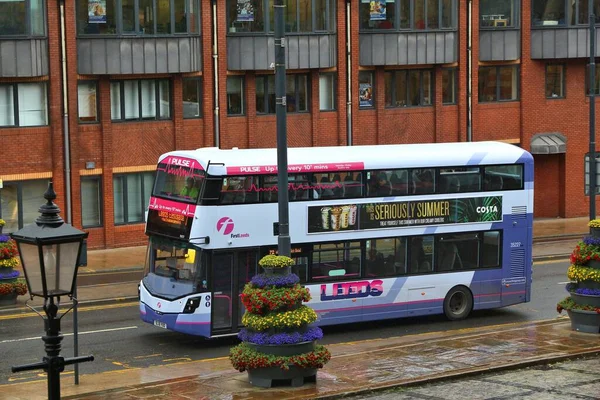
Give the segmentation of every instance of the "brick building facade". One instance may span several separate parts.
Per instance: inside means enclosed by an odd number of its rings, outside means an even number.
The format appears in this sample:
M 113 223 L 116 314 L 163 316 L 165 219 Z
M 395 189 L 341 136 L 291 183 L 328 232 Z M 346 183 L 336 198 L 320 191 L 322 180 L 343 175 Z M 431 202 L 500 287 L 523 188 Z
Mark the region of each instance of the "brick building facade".
M 35 220 L 47 179 L 53 179 L 64 217 L 71 211 L 71 223 L 90 232 L 90 249 L 144 244 L 143 212 L 158 155 L 171 150 L 209 146 L 251 148 L 276 146 L 276 124 L 274 110 L 272 8 L 273 0 L 66 0 L 64 10 L 65 64 L 62 60 L 60 7 L 55 1 L 31 0 L 0 2 L 0 14 L 18 23 L 0 23 L 0 141 L 4 155 L 0 161 L 0 218 L 6 219 L 9 232 Z M 535 217 L 573 217 L 587 214 L 588 198 L 584 192 L 584 159 L 588 149 L 588 97 L 586 93 L 587 0 L 477 0 L 397 0 L 393 1 L 333 0 L 289 0 L 287 9 L 288 137 L 289 146 L 316 146 L 373 144 L 502 140 L 535 152 L 536 172 Z M 69 139 L 69 166 L 65 165 L 65 129 Z M 67 114 L 63 108 L 63 83 L 66 83 Z M 63 64 L 66 69 L 66 82 L 62 78 Z M 70 191 L 70 204 L 64 202 Z

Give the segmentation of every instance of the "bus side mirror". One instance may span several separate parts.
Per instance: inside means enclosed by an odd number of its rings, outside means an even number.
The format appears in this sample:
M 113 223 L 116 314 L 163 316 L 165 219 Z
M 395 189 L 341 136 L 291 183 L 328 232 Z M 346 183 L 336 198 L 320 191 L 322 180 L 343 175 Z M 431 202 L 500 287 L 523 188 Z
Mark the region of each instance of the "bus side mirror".
M 185 263 L 192 264 L 195 262 L 196 250 L 192 249 L 188 249 L 186 254 L 185 255 Z

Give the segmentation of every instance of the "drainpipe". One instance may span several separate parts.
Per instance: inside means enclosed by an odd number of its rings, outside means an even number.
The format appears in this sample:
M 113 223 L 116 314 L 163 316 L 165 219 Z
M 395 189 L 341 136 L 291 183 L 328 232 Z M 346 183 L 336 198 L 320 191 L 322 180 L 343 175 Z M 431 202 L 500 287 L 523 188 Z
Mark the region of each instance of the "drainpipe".
M 69 126 L 68 105 L 67 74 L 66 53 L 65 22 L 65 4 L 64 0 L 59 1 L 60 25 L 61 57 L 62 86 L 63 106 L 64 149 L 64 154 L 65 190 L 65 202 L 67 222 L 72 224 L 71 191 L 70 144 Z
M 212 8 L 213 26 L 212 39 L 213 45 L 212 54 L 214 75 L 213 73 L 214 89 L 214 147 L 220 147 L 220 118 L 219 95 L 218 53 L 217 28 L 217 0 L 212 0 Z
M 350 146 L 352 145 L 352 79 L 351 54 L 352 56 L 351 47 L 351 0 L 346 0 L 346 42 L 347 64 L 347 145 Z
M 472 62 L 472 0 L 468 0 L 467 19 L 468 22 L 467 27 L 467 55 L 468 53 L 467 68 L 468 79 L 467 88 L 467 142 L 471 142 L 473 140 L 472 135 L 472 67 L 473 69 Z

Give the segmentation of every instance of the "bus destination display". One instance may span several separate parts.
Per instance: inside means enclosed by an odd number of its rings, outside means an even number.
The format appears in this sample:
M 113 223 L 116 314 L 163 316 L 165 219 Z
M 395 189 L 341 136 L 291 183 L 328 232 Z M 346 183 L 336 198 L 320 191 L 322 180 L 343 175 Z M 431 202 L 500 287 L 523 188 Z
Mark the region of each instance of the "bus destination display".
M 178 239 L 188 239 L 193 218 L 183 215 L 163 210 L 149 209 L 148 213 L 147 232 L 154 233 Z
M 329 206 L 308 206 L 308 233 L 316 233 L 374 229 L 396 228 L 403 226 L 414 226 L 434 224 L 448 224 L 502 221 L 502 196 L 489 196 L 483 197 L 452 199 L 426 200 L 395 202 L 339 205 Z

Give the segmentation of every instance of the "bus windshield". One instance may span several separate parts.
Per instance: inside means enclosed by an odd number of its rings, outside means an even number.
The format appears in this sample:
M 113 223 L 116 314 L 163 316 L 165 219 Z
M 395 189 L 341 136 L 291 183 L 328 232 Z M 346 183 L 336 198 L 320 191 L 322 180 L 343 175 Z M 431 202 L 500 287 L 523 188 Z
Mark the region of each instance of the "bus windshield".
M 151 237 L 149 242 L 146 260 L 143 282 L 152 292 L 161 297 L 171 299 L 193 293 L 207 291 L 207 278 L 204 253 L 198 248 L 190 244 L 156 237 Z
M 205 174 L 200 168 L 200 164 L 193 160 L 186 160 L 188 165 L 176 165 L 172 163 L 173 157 L 168 157 L 158 164 L 155 184 L 153 192 L 153 196 L 196 204 L 199 196 Z

